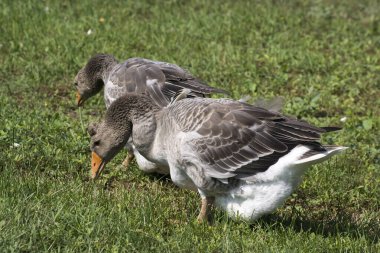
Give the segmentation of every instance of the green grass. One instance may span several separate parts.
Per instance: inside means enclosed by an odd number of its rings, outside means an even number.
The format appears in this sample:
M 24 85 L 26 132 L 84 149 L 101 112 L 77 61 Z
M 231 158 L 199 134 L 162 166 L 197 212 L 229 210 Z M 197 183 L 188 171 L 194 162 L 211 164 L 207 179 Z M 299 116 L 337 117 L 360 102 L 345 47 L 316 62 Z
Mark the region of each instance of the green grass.
M 148 1 L 122 3 L 106 1 L 6 1 L 0 3 L 0 252 L 39 252 L 43 251 L 70 252 L 119 252 L 289 252 L 380 251 L 380 135 L 380 4 L 376 1 L 259 1 L 255 2 L 237 1 L 210 2 L 202 1 L 168 1 L 158 4 Z M 121 59 L 137 56 L 176 63 L 186 68 L 212 85 L 228 89 L 236 99 L 245 94 L 257 97 L 285 96 L 287 102 L 284 111 L 319 125 L 340 125 L 344 130 L 324 136 L 324 142 L 350 146 L 349 151 L 309 170 L 301 186 L 278 211 L 250 225 L 230 220 L 222 211 L 216 212 L 216 223 L 210 227 L 195 223 L 200 202 L 197 194 L 173 187 L 169 179 L 144 175 L 135 165 L 127 172 L 119 166 L 126 152 L 118 155 L 98 182 L 88 181 L 90 165 L 89 139 L 84 130 L 89 121 L 97 121 L 104 112 L 104 103 L 101 95 L 94 98 L 81 110 L 75 109 L 73 79 L 77 72 L 94 53 L 108 52 Z M 344 123 L 339 120 L 343 117 L 348 117 Z

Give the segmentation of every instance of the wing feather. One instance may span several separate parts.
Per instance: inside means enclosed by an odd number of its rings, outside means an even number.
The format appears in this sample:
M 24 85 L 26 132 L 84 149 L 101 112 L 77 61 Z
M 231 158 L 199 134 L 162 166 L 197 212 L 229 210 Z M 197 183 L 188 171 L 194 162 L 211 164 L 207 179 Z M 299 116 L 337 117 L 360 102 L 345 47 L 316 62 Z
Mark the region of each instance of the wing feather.
M 154 101 L 161 107 L 167 105 L 166 101 L 170 101 L 178 95 L 183 89 L 187 89 L 191 90 L 187 97 L 194 97 L 198 96 L 203 97 L 206 95 L 213 93 L 223 93 L 227 94 L 229 93 L 221 89 L 209 86 L 199 79 L 191 75 L 189 72 L 174 64 L 149 60 L 141 58 L 130 58 L 115 69 L 110 77 L 110 80 L 113 84 L 126 89 L 121 89 L 118 96 L 124 95 L 126 90 L 127 93 L 133 93 L 146 94 L 152 97 L 155 96 Z M 157 89 L 161 90 L 160 95 L 162 94 L 166 97 L 165 101 L 161 98 L 158 100 L 157 94 Z M 150 80 L 158 80 L 153 84 L 157 87 L 148 87 L 147 82 Z
M 251 179 L 254 174 L 267 169 L 298 144 L 320 145 L 317 142 L 324 129 L 313 126 L 304 121 L 299 121 L 291 117 L 284 116 L 276 112 L 272 112 L 265 109 L 240 102 L 226 99 L 215 100 L 209 99 L 182 99 L 169 108 L 171 115 L 178 125 L 181 131 L 198 133 L 189 141 L 196 156 L 207 164 L 205 172 L 210 176 L 222 179 L 230 177 Z

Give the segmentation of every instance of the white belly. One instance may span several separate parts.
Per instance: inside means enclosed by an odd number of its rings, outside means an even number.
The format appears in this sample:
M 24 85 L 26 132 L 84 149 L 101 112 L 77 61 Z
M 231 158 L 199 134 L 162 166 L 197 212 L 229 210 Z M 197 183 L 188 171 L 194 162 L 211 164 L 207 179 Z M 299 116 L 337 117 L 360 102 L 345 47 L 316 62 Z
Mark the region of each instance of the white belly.
M 215 204 L 226 211 L 232 218 L 240 217 L 246 220 L 251 221 L 257 219 L 263 215 L 270 213 L 283 204 L 286 199 L 293 191 L 293 187 L 287 183 L 282 181 L 275 181 L 277 182 L 263 183 L 254 183 L 249 185 L 247 184 L 240 187 L 232 192 L 225 195 L 218 195 L 215 199 Z
M 309 149 L 303 146 L 298 146 L 286 155 L 281 158 L 264 172 L 257 173 L 251 181 L 241 180 L 239 186 L 227 192 L 214 195 L 215 199 L 215 205 L 226 211 L 232 218 L 240 217 L 248 221 L 252 221 L 266 214 L 270 213 L 283 204 L 286 199 L 299 184 L 305 171 L 309 164 L 297 164 L 298 158 Z M 175 168 L 175 166 L 170 166 L 170 170 L 171 176 L 174 182 L 181 187 L 190 188 L 195 184 L 188 181 L 188 177 L 184 170 Z
M 299 145 L 286 155 L 281 158 L 264 172 L 256 174 L 252 182 L 248 182 L 242 181 L 241 186 L 223 195 L 216 196 L 216 204 L 228 212 L 230 216 L 235 217 L 239 216 L 245 220 L 252 221 L 264 215 L 274 211 L 283 204 L 286 199 L 300 183 L 303 175 L 307 168 L 311 165 L 324 160 L 331 156 L 340 152 L 346 148 L 338 147 L 334 150 L 326 151 L 304 159 L 299 159 L 305 152 L 309 150 L 306 146 Z

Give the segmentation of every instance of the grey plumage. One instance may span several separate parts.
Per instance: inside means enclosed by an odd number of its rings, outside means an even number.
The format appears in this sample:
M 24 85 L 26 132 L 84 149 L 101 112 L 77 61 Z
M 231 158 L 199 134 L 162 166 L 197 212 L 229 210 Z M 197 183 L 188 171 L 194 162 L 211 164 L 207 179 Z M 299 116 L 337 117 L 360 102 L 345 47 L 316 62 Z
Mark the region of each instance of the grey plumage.
M 209 95 L 212 93 L 222 93 L 227 94 L 227 92 L 221 89 L 212 87 L 209 86 L 199 79 L 193 76 L 185 70 L 174 64 L 162 62 L 153 61 L 141 58 L 132 58 L 117 66 L 109 79 L 112 83 L 121 87 L 126 87 L 128 93 L 132 93 L 145 94 L 151 97 L 154 97 L 155 102 L 158 102 L 158 105 L 163 106 L 168 105 L 170 99 L 180 93 L 184 89 L 188 89 L 192 92 L 188 93 L 188 97 Z M 155 93 L 156 89 L 149 89 L 148 84 L 154 85 L 154 87 L 159 89 L 161 93 L 165 96 L 165 100 L 159 97 Z
M 77 105 L 81 105 L 85 100 L 99 92 L 104 85 L 106 86 L 105 93 L 106 106 L 109 107 L 111 103 L 119 97 L 125 94 L 130 93 L 144 94 L 151 97 L 155 96 L 154 100 L 160 107 L 168 105 L 172 97 L 174 97 L 184 89 L 188 89 L 192 92 L 188 93 L 188 97 L 202 96 L 209 95 L 213 93 L 222 93 L 227 94 L 227 91 L 209 86 L 205 83 L 177 65 L 168 63 L 139 58 L 131 58 L 122 63 L 118 63 L 116 59 L 111 55 L 103 54 L 98 54 L 91 58 L 85 66 L 78 72 L 75 81 L 80 97 Z M 164 96 L 158 97 L 153 93 L 157 88 Z M 148 84 L 155 86 L 155 89 L 149 89 Z
M 336 146 L 324 146 L 319 143 L 320 134 L 337 129 L 332 127 L 320 128 L 273 111 L 228 99 L 209 99 L 205 98 L 181 99 L 165 107 L 160 107 L 152 102 L 151 98 L 141 95 L 128 95 L 118 99 L 108 109 L 104 121 L 92 130 L 91 143 L 93 171 L 95 178 L 104 168 L 105 164 L 117 154 L 131 136 L 136 150 L 150 161 L 169 169 L 172 181 L 180 187 L 198 191 L 202 198 L 202 207 L 198 219 L 203 220 L 213 200 L 233 217 L 241 216 L 250 221 L 274 210 L 286 199 L 300 182 L 305 169 L 311 165 L 323 161 L 347 148 Z
M 180 100 L 177 105 L 168 108 L 168 112 L 182 131 L 187 132 L 195 131 L 202 136 L 191 142 L 192 147 L 202 160 L 208 164 L 208 174 L 213 177 L 220 178 L 226 178 L 238 176 L 238 178 L 249 177 L 260 171 L 264 171 L 298 144 L 304 144 L 314 146 L 318 149 L 324 148 L 317 142 L 320 138 L 320 134 L 327 131 L 322 128 L 314 127 L 306 122 L 302 121 L 244 103 L 226 99 L 213 100 L 209 99 Z
M 207 164 L 206 174 L 210 177 L 220 179 L 232 178 L 248 180 L 254 175 L 267 169 L 296 146 L 301 144 L 310 146 L 317 152 L 325 151 L 324 147 L 319 143 L 320 135 L 328 130 L 337 130 L 333 128 L 321 128 L 313 126 L 306 122 L 285 116 L 277 112 L 272 112 L 260 107 L 256 107 L 249 104 L 228 99 L 217 99 L 195 98 L 181 100 L 161 110 L 160 117 L 166 117 L 166 125 L 180 132 L 189 134 L 193 133 L 197 135 L 187 143 L 192 149 L 194 154 L 202 163 Z M 119 98 L 108 110 L 106 119 L 111 117 L 113 121 L 126 121 L 122 115 L 123 108 L 128 108 L 140 117 L 148 118 L 154 116 L 153 112 L 160 109 L 153 107 L 147 111 L 139 104 L 150 102 L 143 96 L 133 96 Z M 147 138 L 143 136 L 135 136 L 135 142 L 140 138 Z M 141 109 L 133 110 L 134 106 Z
M 105 103 L 107 108 L 118 98 L 127 94 L 146 94 L 154 103 L 160 107 L 168 106 L 171 101 L 176 98 L 177 94 L 188 97 L 206 96 L 212 93 L 228 93 L 221 89 L 210 87 L 199 79 L 193 76 L 185 70 L 174 64 L 159 62 L 141 58 L 132 58 L 120 64 L 112 55 L 104 54 L 97 54 L 91 58 L 85 66 L 79 71 L 74 80 L 77 90 L 77 105 L 81 106 L 87 99 L 101 91 L 104 85 L 104 95 Z M 155 170 L 155 165 L 149 162 L 136 152 L 139 157 L 139 165 L 142 170 L 151 172 Z M 123 164 L 127 166 L 133 157 L 130 154 Z M 126 147 L 130 153 L 135 153 L 129 142 Z M 168 173 L 167 171 L 159 170 L 163 173 Z M 184 90 L 189 91 L 184 94 Z

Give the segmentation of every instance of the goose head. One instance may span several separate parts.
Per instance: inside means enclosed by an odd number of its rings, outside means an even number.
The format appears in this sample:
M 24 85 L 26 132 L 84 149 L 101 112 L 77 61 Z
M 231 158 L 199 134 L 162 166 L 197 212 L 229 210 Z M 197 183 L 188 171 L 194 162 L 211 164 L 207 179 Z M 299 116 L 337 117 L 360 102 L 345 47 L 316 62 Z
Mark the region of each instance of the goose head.
M 104 77 L 117 62 L 115 58 L 111 55 L 103 54 L 97 54 L 91 58 L 83 68 L 79 70 L 74 80 L 74 84 L 77 90 L 76 97 L 76 102 L 78 106 L 82 106 L 87 99 L 93 96 L 99 92 L 104 85 Z
M 127 143 L 132 131 L 132 124 L 127 115 L 123 112 L 123 108 L 111 106 L 107 112 L 104 120 L 99 123 L 93 123 L 89 125 L 87 130 L 91 138 L 90 147 L 92 152 L 91 171 L 91 178 L 96 179 L 104 169 L 107 163 L 115 157 Z
M 136 122 L 149 122 L 148 119 L 153 117 L 154 113 L 160 109 L 147 96 L 135 94 L 127 94 L 115 100 L 107 110 L 103 120 L 98 123 L 94 123 L 90 124 L 87 130 L 91 137 L 92 165 L 91 176 L 93 179 L 97 178 L 104 169 L 105 165 L 126 145 L 132 133 L 133 124 Z

